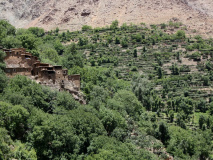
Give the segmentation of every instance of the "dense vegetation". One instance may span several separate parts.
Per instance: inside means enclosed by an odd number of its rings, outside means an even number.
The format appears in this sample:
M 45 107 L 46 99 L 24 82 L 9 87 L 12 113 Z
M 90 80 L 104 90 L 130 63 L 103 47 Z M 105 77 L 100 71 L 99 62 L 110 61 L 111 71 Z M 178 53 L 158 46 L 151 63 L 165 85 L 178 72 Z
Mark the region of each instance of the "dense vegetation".
M 82 31 L 70 32 L 63 32 L 58 29 L 47 32 L 40 28 L 16 29 L 5 21 L 0 21 L 0 45 L 6 48 L 24 47 L 45 62 L 62 65 L 68 69 L 71 74 L 77 73 L 81 75 L 82 90 L 87 98 L 88 105 L 81 105 L 73 99 L 71 95 L 65 92 L 58 92 L 35 83 L 23 76 L 19 76 L 9 79 L 5 76 L 3 59 L 4 53 L 0 50 L 0 159 L 52 159 L 56 160 L 77 159 L 149 159 L 167 159 L 170 154 L 176 159 L 212 159 L 213 103 L 212 87 L 213 83 L 212 59 L 213 55 L 213 39 L 204 39 L 200 36 L 190 37 L 185 34 L 186 27 L 179 22 L 170 22 L 166 24 L 148 26 L 144 24 L 138 25 L 126 25 L 118 26 L 118 21 L 114 21 L 109 27 L 93 29 L 89 26 L 83 26 Z

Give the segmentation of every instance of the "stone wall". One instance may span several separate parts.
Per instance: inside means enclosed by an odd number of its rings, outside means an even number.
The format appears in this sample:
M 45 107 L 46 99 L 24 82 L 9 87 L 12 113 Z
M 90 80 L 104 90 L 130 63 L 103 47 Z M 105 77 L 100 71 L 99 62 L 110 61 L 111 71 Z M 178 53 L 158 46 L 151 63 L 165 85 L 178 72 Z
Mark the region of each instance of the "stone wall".
M 69 77 L 68 75 L 68 80 L 73 82 L 77 87 L 79 90 L 81 86 L 80 85 L 80 75 L 70 75 Z

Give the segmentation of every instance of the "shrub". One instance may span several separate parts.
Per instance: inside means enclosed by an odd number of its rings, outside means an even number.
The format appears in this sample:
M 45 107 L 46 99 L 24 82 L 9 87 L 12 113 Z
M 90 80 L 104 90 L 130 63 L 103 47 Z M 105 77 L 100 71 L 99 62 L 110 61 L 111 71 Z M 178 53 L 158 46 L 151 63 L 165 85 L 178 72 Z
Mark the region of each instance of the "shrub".
M 82 31 L 92 30 L 92 27 L 87 25 L 83 25 L 82 27 Z
M 131 69 L 131 71 L 137 71 L 139 69 L 135 66 L 134 65 Z
M 183 39 L 187 36 L 185 36 L 185 31 L 181 30 L 179 30 L 178 32 L 177 30 L 176 37 L 178 39 Z

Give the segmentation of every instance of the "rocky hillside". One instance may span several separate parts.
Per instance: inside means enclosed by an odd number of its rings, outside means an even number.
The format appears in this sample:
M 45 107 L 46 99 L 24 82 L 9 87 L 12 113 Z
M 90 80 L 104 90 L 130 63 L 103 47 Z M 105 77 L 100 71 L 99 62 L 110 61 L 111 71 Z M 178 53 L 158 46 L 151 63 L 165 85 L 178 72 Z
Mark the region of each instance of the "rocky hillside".
M 196 29 L 197 33 L 210 36 L 213 35 L 212 31 L 213 13 L 212 9 L 213 7 L 213 1 L 209 0 L 134 0 L 71 0 L 73 1 L 65 0 L 33 0 L 35 1 L 27 0 L 24 1 L 20 0 L 1 0 L 0 5 L 0 19 L 7 19 L 11 23 L 17 27 L 26 27 L 37 26 L 45 28 L 47 30 L 59 27 L 62 29 L 76 30 L 80 29 L 84 25 L 90 25 L 94 27 L 98 27 L 110 25 L 113 20 L 117 19 L 121 24 L 125 22 L 138 24 L 144 22 L 148 24 L 159 23 L 163 23 L 172 20 L 180 21 L 187 25 L 191 31 L 192 30 Z

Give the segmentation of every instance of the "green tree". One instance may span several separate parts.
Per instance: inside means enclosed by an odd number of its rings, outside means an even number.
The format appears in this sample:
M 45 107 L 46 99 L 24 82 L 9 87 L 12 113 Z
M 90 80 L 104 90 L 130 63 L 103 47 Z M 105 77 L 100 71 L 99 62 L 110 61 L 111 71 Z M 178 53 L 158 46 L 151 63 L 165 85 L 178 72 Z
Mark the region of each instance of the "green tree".
M 159 80 L 160 79 L 163 77 L 163 72 L 161 67 L 158 67 L 157 72 Z
M 138 99 L 147 110 L 150 110 L 152 106 L 151 100 L 152 96 L 151 94 L 152 88 L 152 84 L 149 80 L 145 78 L 141 78 L 140 76 L 133 78 L 132 83 L 132 89 Z
M 0 94 L 6 86 L 8 78 L 7 80 L 7 78 L 4 72 L 1 68 L 2 66 L 0 66 Z M 1 62 L 0 64 L 1 65 Z
M 133 55 L 135 56 L 133 57 L 137 57 L 137 49 L 134 49 Z
M 36 151 L 32 148 L 27 147 L 27 146 L 19 141 L 16 141 L 14 145 L 14 149 L 12 151 L 12 157 L 16 159 L 29 160 L 29 159 L 36 160 L 37 158 Z
M 203 83 L 204 86 L 209 86 L 209 82 L 210 80 L 208 76 L 204 76 L 202 77 Z
M 166 29 L 167 25 L 164 23 L 161 24 L 161 29 Z
M 128 47 L 128 42 L 126 38 L 124 38 L 121 42 L 122 47 L 124 48 Z
M 39 46 L 40 50 L 39 48 L 40 52 L 40 58 L 43 60 L 47 59 L 55 63 L 59 62 L 59 56 L 57 52 L 53 47 L 53 46 L 46 44 L 45 43 L 42 47 L 41 45 Z
M 76 134 L 75 135 L 75 130 L 69 119 L 65 117 L 56 116 L 52 116 L 47 114 L 43 115 L 44 114 L 36 114 L 37 118 L 35 119 L 42 119 L 42 123 L 35 125 L 32 124 L 32 130 L 28 137 L 28 141 L 33 145 L 36 150 L 37 155 L 39 160 L 40 159 L 59 159 L 63 157 L 63 155 L 64 155 L 66 159 L 70 159 L 75 158 L 71 155 L 79 153 L 80 148 L 79 147 L 80 140 Z
M 212 101 L 209 105 L 210 116 L 211 115 L 213 115 L 213 103 Z
M 209 141 L 211 139 L 209 133 L 210 132 L 199 132 L 195 133 L 191 130 L 187 130 L 177 127 L 173 126 L 169 127 L 169 128 L 171 135 L 171 137 L 169 145 L 167 147 L 167 151 L 172 154 L 176 157 L 180 159 L 206 159 L 209 155 L 210 147 L 211 145 Z
M 44 36 L 45 33 L 43 28 L 35 27 L 31 27 L 27 29 L 30 31 L 30 32 L 38 37 L 40 37 Z
M 78 102 L 76 102 L 70 93 L 66 92 L 58 92 L 57 95 L 56 100 L 55 98 L 54 104 L 57 106 L 59 106 L 67 110 L 71 110 L 77 108 L 79 106 Z
M 177 125 L 184 129 L 186 129 L 186 126 L 185 121 L 186 117 L 184 113 L 182 112 L 180 113 L 178 113 L 177 116 L 176 121 Z
M 41 39 L 37 38 L 36 37 L 35 35 L 31 34 L 22 34 L 24 35 L 20 35 L 16 37 L 21 41 L 23 47 L 30 50 L 37 49 L 37 47 L 39 44 L 43 44 L 42 43 Z
M 52 111 L 53 107 L 51 103 L 50 102 L 54 97 L 51 90 L 34 82 L 27 78 L 28 77 L 18 75 L 9 81 L 9 82 L 6 89 L 5 88 L 6 94 L 9 90 L 9 93 L 13 93 L 18 94 L 23 96 L 18 96 L 13 97 L 13 101 L 15 97 L 17 98 L 20 97 L 24 98 L 22 99 L 23 100 L 28 103 L 27 109 L 31 110 L 30 109 L 30 104 L 39 108 L 45 111 L 45 112 L 49 112 Z M 21 100 L 18 100 L 15 99 L 15 101 L 20 103 Z M 24 104 L 27 105 L 26 103 Z M 9 96 L 9 94 L 7 95 Z M 27 97 L 25 98 L 23 97 Z M 11 98 L 7 98 L 9 99 Z
M 65 48 L 59 40 L 56 40 L 54 43 L 54 47 L 58 54 L 61 55 L 64 53 Z
M 95 137 L 88 148 L 89 157 L 86 157 L 86 160 L 99 159 L 107 160 L 122 159 L 126 160 L 129 159 L 137 159 L 135 160 L 143 159 L 147 159 L 152 160 L 157 159 L 157 156 L 151 154 L 143 149 L 136 149 L 137 147 L 132 144 L 128 143 L 122 143 L 118 141 L 114 138 L 112 138 L 104 136 L 98 136 L 100 137 Z
M 114 20 L 110 26 L 110 29 L 113 30 L 118 29 L 118 24 L 119 24 L 118 20 L 115 20 L 115 22 Z
M 112 135 L 111 134 L 116 127 L 117 129 L 117 127 L 125 129 L 127 126 L 127 125 L 124 118 L 121 116 L 119 112 L 105 108 L 106 107 L 101 107 L 100 112 L 101 121 L 105 128 L 108 134 L 108 135 Z
M 179 75 L 180 71 L 180 70 L 177 65 L 178 64 L 172 64 L 171 68 L 170 66 L 170 70 L 171 70 L 173 75 Z
M 87 37 L 80 37 L 78 43 L 79 46 L 83 46 L 88 44 L 88 40 Z
M 6 128 L 9 132 L 10 136 L 14 138 L 21 139 L 23 138 L 25 133 L 26 133 L 27 125 L 27 120 L 29 116 L 29 114 L 27 110 L 21 106 L 14 106 L 10 104 L 4 102 L 0 102 L 0 111 L 1 115 L 0 120 L 2 122 L 2 126 Z
M 55 29 L 55 33 L 58 34 L 59 32 L 60 31 L 58 27 Z
M 7 78 L 3 70 L 4 70 L 5 66 L 4 61 L 3 62 L 5 55 L 5 54 L 1 49 L 0 52 L 0 93 L 4 90 L 2 89 L 6 87 L 7 79 Z
M 184 31 L 182 30 L 178 30 L 176 33 L 176 38 L 179 39 L 184 39 L 186 36 Z
M 159 138 L 162 142 L 164 145 L 168 145 L 168 141 L 170 140 L 170 135 L 168 127 L 164 122 L 161 122 L 159 125 Z
M 201 130 L 203 126 L 206 122 L 206 119 L 202 114 L 199 118 L 199 127 Z
M 5 48 L 9 48 L 7 49 L 14 48 L 20 48 L 22 45 L 21 41 L 16 38 L 17 37 L 12 36 L 8 36 L 3 39 L 2 40 L 2 46 Z
M 169 115 L 170 123 L 173 123 L 174 119 L 174 111 L 172 109 L 170 112 L 169 110 Z
M 205 63 L 206 70 L 207 68 L 210 72 L 212 70 L 213 66 L 212 62 L 208 61 Z
M 75 66 L 83 67 L 84 65 L 84 59 L 82 54 L 77 52 L 77 49 L 75 44 L 73 42 L 72 44 L 67 46 L 65 50 L 65 52 L 62 59 L 62 65 L 67 68 L 69 69 L 74 67 Z
M 120 102 L 122 104 L 124 112 L 125 110 L 127 114 L 134 117 L 135 118 L 137 118 L 138 115 L 142 113 L 144 109 L 140 102 L 138 101 L 136 96 L 131 91 L 121 90 L 119 91 L 115 94 L 115 95 L 113 99 Z
M 106 103 L 107 99 L 109 95 L 107 91 L 102 87 L 98 86 L 94 86 L 90 94 L 90 101 L 91 99 L 90 104 L 94 103 L 92 102 L 94 101 L 98 101 L 100 106 L 102 102 L 103 103 Z
M 3 160 L 9 159 L 12 158 L 11 155 L 10 144 L 11 146 L 13 142 L 12 141 L 9 135 L 8 136 L 8 132 L 5 128 L 1 128 L 0 126 L 0 159 Z
M 93 57 L 91 58 L 90 59 L 91 66 L 95 66 L 96 64 L 96 62 L 94 58 Z
M 13 36 L 15 35 L 15 31 L 16 31 L 15 27 L 10 24 L 6 21 L 4 20 L 0 20 L 0 42 L 2 42 L 2 39 L 6 38 L 8 35 Z
M 120 40 L 119 37 L 116 37 L 115 40 L 115 44 L 120 44 Z
M 196 108 L 200 110 L 200 111 L 205 113 L 208 109 L 208 107 L 207 103 L 205 99 L 200 99 L 197 104 L 197 107 Z
M 82 27 L 82 31 L 85 31 L 93 29 L 92 28 L 92 27 L 87 25 L 83 25 Z
M 78 142 L 80 151 L 78 152 L 82 153 L 86 153 L 87 152 L 87 148 L 91 143 L 92 139 L 100 135 L 106 135 L 106 132 L 103 125 L 99 119 L 94 114 L 81 109 L 76 109 L 72 111 L 68 114 L 68 118 L 69 118 L 72 125 L 75 129 L 75 134 L 79 136 L 80 141 Z

